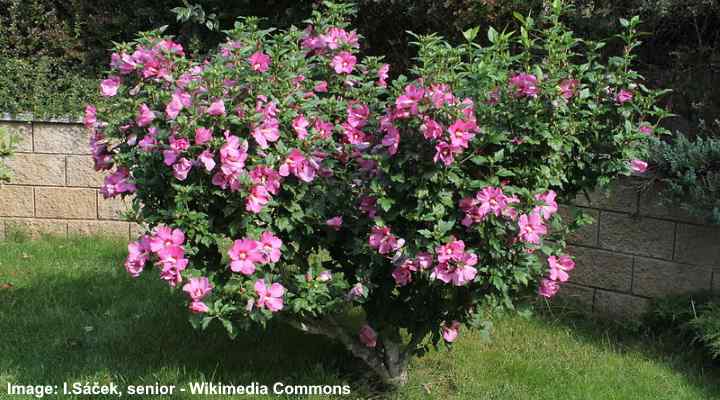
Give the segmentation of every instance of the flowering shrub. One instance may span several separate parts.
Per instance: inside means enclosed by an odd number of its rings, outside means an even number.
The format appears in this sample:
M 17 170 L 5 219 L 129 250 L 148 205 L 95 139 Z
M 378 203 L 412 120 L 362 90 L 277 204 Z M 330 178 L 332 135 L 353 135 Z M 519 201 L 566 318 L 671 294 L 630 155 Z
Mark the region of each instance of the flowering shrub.
M 170 285 L 186 292 L 193 324 L 203 328 L 216 319 L 231 333 L 275 318 L 306 331 L 338 339 L 387 383 L 404 383 L 409 357 L 423 353 L 428 345 L 457 340 L 463 325 L 482 326 L 488 312 L 497 307 L 511 307 L 515 298 L 532 293 L 551 298 L 568 278 L 575 264 L 564 250 L 564 237 L 575 221 L 563 223 L 558 214 L 558 199 L 630 171 L 630 161 L 642 159 L 645 134 L 639 130 L 662 116 L 653 106 L 656 95 L 640 84 L 640 77 L 629 69 L 636 22 L 628 22 L 627 53 L 604 66 L 594 55 L 599 45 L 590 44 L 587 59 L 574 53 L 581 43 L 557 21 L 563 7 L 557 3 L 554 16 L 539 29 L 527 17 L 519 37 L 490 31 L 493 47 L 481 48 L 470 43 L 454 47 L 433 36 L 419 37 L 420 57 L 414 78 L 389 79 L 389 66 L 379 58 L 359 56 L 359 37 L 344 22 L 350 7 L 328 3 L 305 30 L 261 31 L 255 18 L 240 19 L 216 54 L 205 60 L 188 60 L 181 46 L 155 32 L 141 36 L 137 42 L 119 46 L 112 57 L 110 76 L 101 82 L 102 103 L 87 108 L 85 122 L 94 132 L 91 144 L 97 169 L 111 171 L 101 192 L 107 197 L 132 194 L 135 212 L 150 230 L 130 245 L 125 267 L 133 278 L 154 269 Z M 343 322 L 342 314 L 361 307 L 366 322 L 354 328 Z

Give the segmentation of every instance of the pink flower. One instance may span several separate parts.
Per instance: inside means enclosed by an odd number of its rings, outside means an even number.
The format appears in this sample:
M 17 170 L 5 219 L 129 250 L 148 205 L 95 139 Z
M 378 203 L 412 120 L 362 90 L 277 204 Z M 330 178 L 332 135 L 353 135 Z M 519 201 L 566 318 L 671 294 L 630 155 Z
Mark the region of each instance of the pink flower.
M 358 282 L 349 291 L 347 296 L 348 300 L 353 300 L 358 299 L 366 296 L 365 288 L 362 284 Z
M 309 126 L 309 122 L 307 120 L 304 115 L 301 114 L 295 118 L 292 122 L 292 126 L 297 135 L 298 139 L 305 139 L 308 134 L 307 127 Z
M 387 87 L 387 82 L 386 82 L 389 77 L 389 73 L 390 65 L 388 64 L 383 64 L 378 70 L 378 78 L 377 85 L 381 87 Z
M 441 160 L 446 167 L 451 165 L 455 161 L 454 156 L 463 150 L 459 147 L 454 146 L 443 141 L 439 141 L 435 147 L 436 153 L 433 159 L 435 163 Z
M 369 117 L 369 108 L 366 104 L 358 103 L 353 103 L 348 105 L 347 110 L 348 115 L 347 120 L 348 124 L 354 128 L 360 128 L 364 127 Z
M 251 171 L 249 175 L 252 181 L 255 185 L 259 185 L 264 186 L 269 193 L 276 195 L 279 191 L 281 178 L 279 174 L 273 169 L 269 167 L 260 165 L 256 167 Z
M 314 86 L 313 90 L 318 93 L 326 93 L 328 90 L 328 83 L 325 81 L 320 81 Z
M 201 153 L 198 157 L 198 161 L 202 163 L 207 171 L 210 172 L 215 168 L 216 164 L 215 160 L 214 159 L 214 153 L 207 149 Z
M 332 280 L 332 273 L 328 270 L 323 270 L 318 276 L 318 281 L 323 282 L 327 282 L 331 280 Z
M 161 249 L 157 254 L 159 258 L 158 262 L 161 267 L 160 278 L 168 282 L 171 287 L 174 287 L 182 281 L 181 272 L 187 268 L 188 260 L 184 256 L 184 249 L 179 246 L 169 246 Z
M 177 228 L 175 229 L 165 226 L 157 226 L 154 231 L 153 234 L 149 240 L 149 249 L 153 252 L 158 252 L 167 247 L 182 246 L 185 240 L 185 236 L 182 230 Z
M 257 241 L 245 238 L 247 239 L 235 240 L 228 253 L 231 260 L 230 267 L 233 272 L 239 272 L 247 276 L 252 275 L 256 270 L 255 264 L 264 262 L 264 256 L 258 247 L 260 246 Z
M 279 120 L 275 118 L 266 118 L 262 124 L 254 128 L 251 133 L 260 147 L 263 149 L 267 149 L 269 147 L 268 142 L 275 142 L 279 139 L 280 135 L 279 126 Z
M 442 329 L 442 334 L 443 338 L 446 342 L 450 343 L 454 342 L 457 338 L 459 333 L 460 325 L 459 321 L 453 320 L 449 326 L 444 322 L 441 327 Z
M 359 334 L 359 338 L 360 342 L 364 344 L 367 347 L 372 348 L 376 347 L 377 343 L 377 335 L 373 328 L 366 324 L 361 327 Z
M 554 296 L 558 292 L 560 287 L 558 282 L 546 278 L 541 281 L 538 290 L 538 294 L 546 298 L 550 298 Z
M 149 258 L 149 239 L 147 236 L 143 236 L 140 240 L 128 244 L 128 256 L 124 264 L 127 272 L 134 278 L 137 278 L 143 270 L 145 265 Z
M 189 306 L 189 308 L 192 313 L 199 314 L 206 313 L 209 311 L 209 307 L 204 303 L 201 301 L 192 301 Z
M 541 202 L 545 204 L 534 209 L 546 220 L 552 217 L 558 210 L 558 206 L 556 200 L 556 193 L 551 190 L 546 192 L 535 196 L 535 199 Z
M 304 182 L 312 182 L 315 178 L 317 168 L 297 149 L 292 149 L 285 161 L 280 167 L 278 171 L 279 175 L 285 177 L 292 174 Z
M 333 128 L 334 127 L 332 123 L 326 122 L 320 119 L 316 119 L 314 123 L 314 129 L 320 134 L 320 138 L 324 139 L 328 139 L 332 136 Z
M 441 138 L 443 133 L 443 128 L 441 124 L 434 120 L 429 117 L 425 117 L 423 124 L 421 125 L 420 130 L 424 136 L 428 140 L 436 140 Z
M 530 97 L 534 98 L 538 96 L 539 90 L 537 83 L 537 77 L 531 74 L 524 73 L 520 73 L 515 75 L 510 78 L 510 85 L 515 88 L 515 96 L 520 97 Z
M 84 126 L 89 129 L 93 128 L 96 124 L 97 123 L 96 114 L 96 109 L 97 108 L 92 105 L 86 105 L 84 112 Z
M 336 216 L 332 218 L 331 218 L 326 221 L 326 225 L 330 227 L 334 230 L 339 231 L 343 223 L 343 219 L 342 216 Z
M 262 233 L 260 241 L 261 248 L 260 250 L 264 257 L 264 263 L 274 263 L 278 262 L 281 257 L 281 247 L 283 243 L 281 239 L 273 235 L 273 232 L 266 231 Z
M 196 301 L 202 300 L 212 291 L 213 287 L 210 283 L 207 277 L 196 277 L 190 279 L 188 283 L 183 286 L 182 290 L 187 293 L 191 300 Z
M 361 196 L 359 203 L 359 207 L 361 211 L 367 214 L 370 219 L 375 218 L 377 211 L 376 205 L 377 199 L 371 196 Z
M 571 257 L 563 255 L 559 257 L 553 256 L 548 257 L 549 271 L 549 279 L 555 281 L 564 282 L 568 281 L 569 277 L 568 272 L 575 268 L 575 264 Z
M 136 122 L 139 127 L 144 127 L 149 125 L 155 118 L 155 114 L 149 108 L 146 104 L 142 104 L 139 109 L 138 113 L 136 117 Z
M 488 214 L 493 214 L 498 218 L 501 214 L 503 209 L 507 208 L 507 197 L 503 192 L 501 188 L 493 187 L 487 187 L 476 194 L 475 198 L 479 204 L 478 206 L 479 214 L 481 218 Z
M 461 260 L 464 254 L 465 250 L 465 243 L 461 240 L 455 240 L 437 248 L 436 251 L 438 262 L 443 263 L 450 261 L 456 261 Z
M 643 124 L 639 127 L 639 130 L 642 134 L 649 135 L 647 136 L 652 135 L 653 131 L 653 127 L 651 125 Z
M 529 215 L 524 214 L 519 217 L 519 230 L 520 228 L 519 236 L 520 240 L 526 243 L 536 244 L 540 244 L 540 238 L 547 233 L 547 229 L 538 213 L 534 212 Z
M 194 140 L 196 145 L 202 145 L 208 142 L 212 139 L 213 133 L 214 132 L 210 129 L 202 127 L 200 127 L 195 129 L 195 138 Z
M 100 191 L 106 199 L 125 193 L 131 193 L 136 191 L 136 185 L 130 182 L 129 172 L 126 168 L 118 167 L 115 173 L 105 177 L 103 186 Z
M 351 74 L 356 63 L 356 57 L 347 51 L 343 51 L 334 56 L 331 62 L 331 65 L 337 74 Z
M 181 97 L 180 99 L 181 94 L 177 93 L 173 93 L 172 97 L 169 104 L 165 108 L 165 113 L 169 119 L 175 119 L 182 110 L 184 106 Z
M 571 99 L 575 94 L 575 92 L 579 84 L 579 81 L 574 79 L 563 79 L 559 85 L 559 89 L 563 98 L 567 100 Z
M 453 255 L 452 258 L 440 262 L 435 268 L 431 274 L 431 279 L 437 279 L 446 283 L 451 283 L 456 286 L 463 286 L 473 281 L 477 273 L 477 269 L 473 266 L 477 264 L 477 256 L 471 253 L 463 252 L 462 253 Z
M 418 104 L 423 100 L 425 93 L 424 87 L 413 84 L 408 84 L 405 88 L 404 93 L 396 99 L 395 104 L 397 111 L 396 117 L 401 118 L 406 118 L 412 115 L 418 114 Z
M 121 83 L 121 79 L 118 75 L 113 75 L 106 79 L 101 81 L 100 88 L 102 95 L 108 97 L 112 97 L 116 95 L 119 87 Z
M 369 243 L 370 247 L 377 249 L 380 254 L 387 254 L 401 248 L 404 244 L 404 240 L 398 239 L 395 235 L 391 234 L 389 227 L 382 227 L 374 226 L 372 229 L 369 239 Z
M 621 104 L 632 101 L 634 96 L 632 92 L 628 90 L 624 89 L 622 89 L 616 94 L 615 99 L 616 103 Z
M 183 181 L 187 179 L 188 174 L 192 167 L 192 162 L 187 159 L 183 157 L 178 162 L 173 165 L 173 174 L 177 180 Z
M 253 70 L 259 72 L 264 72 L 268 71 L 271 61 L 270 57 L 262 52 L 258 51 L 250 56 L 248 60 Z
M 261 212 L 264 207 L 271 199 L 270 195 L 265 187 L 260 185 L 252 186 L 250 193 L 246 199 L 245 208 L 248 211 L 257 214 Z
M 392 272 L 392 276 L 396 282 L 397 286 L 401 287 L 406 285 L 412 281 L 412 272 L 418 271 L 418 261 L 411 259 L 407 259 Z
M 213 101 L 206 111 L 207 114 L 213 116 L 221 116 L 226 114 L 226 111 L 224 102 L 221 98 L 220 100 Z
M 268 290 L 264 281 L 265 280 L 257 280 L 254 286 L 256 294 L 258 295 L 258 299 L 255 304 L 260 308 L 266 308 L 272 312 L 276 312 L 282 310 L 284 306 L 283 301 L 283 296 L 285 292 L 285 288 L 279 283 L 273 283 Z
M 382 145 L 388 148 L 388 154 L 393 155 L 397 153 L 399 147 L 400 137 L 399 131 L 396 127 L 391 127 L 381 141 Z
M 630 161 L 630 168 L 633 172 L 641 174 L 647 171 L 648 165 L 648 163 L 644 161 L 636 159 Z

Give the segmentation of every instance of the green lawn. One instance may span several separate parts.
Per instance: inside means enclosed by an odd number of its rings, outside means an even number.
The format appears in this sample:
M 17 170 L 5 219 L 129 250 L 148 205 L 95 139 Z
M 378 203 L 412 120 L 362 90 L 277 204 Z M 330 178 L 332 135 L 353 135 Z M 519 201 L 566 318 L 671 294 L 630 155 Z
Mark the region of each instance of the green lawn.
M 647 400 L 720 399 L 720 368 L 704 365 L 685 351 L 668 352 L 660 341 L 643 338 L 632 339 L 629 334 L 588 322 L 548 317 L 505 317 L 496 321 L 496 335 L 491 343 L 484 343 L 479 336 L 465 333 L 453 352 L 434 352 L 412 364 L 410 384 L 399 392 L 380 396 L 359 380 L 354 362 L 333 342 L 275 325 L 267 332 L 246 334 L 231 342 L 217 326 L 201 336 L 190 328 L 181 293 L 171 293 L 165 284 L 149 276 L 139 280 L 129 279 L 121 265 L 125 255 L 124 243 L 95 239 L 25 241 L 17 237 L 0 243 L 0 398 L 6 398 L 7 383 L 60 385 L 64 382 L 114 382 L 120 385 L 173 384 L 180 386 L 192 381 L 207 381 L 240 384 L 283 382 L 289 384 L 350 384 L 353 394 L 344 398 L 451 399 L 606 400 L 610 399 Z M 188 393 L 172 398 L 193 398 Z

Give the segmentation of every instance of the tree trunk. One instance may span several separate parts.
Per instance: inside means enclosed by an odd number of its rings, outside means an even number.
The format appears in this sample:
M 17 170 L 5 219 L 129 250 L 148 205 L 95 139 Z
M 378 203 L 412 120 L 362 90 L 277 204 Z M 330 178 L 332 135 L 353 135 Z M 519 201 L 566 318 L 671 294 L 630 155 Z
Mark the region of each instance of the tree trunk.
M 341 343 L 356 357 L 363 361 L 383 383 L 391 387 L 396 388 L 404 386 L 408 380 L 407 368 L 410 354 L 409 349 L 404 347 L 399 334 L 392 338 L 388 337 L 379 338 L 377 347 L 372 348 L 365 346 L 353 335 L 349 333 L 330 316 L 322 320 L 310 320 L 300 321 L 292 319 L 285 319 L 284 321 L 304 332 L 326 336 Z

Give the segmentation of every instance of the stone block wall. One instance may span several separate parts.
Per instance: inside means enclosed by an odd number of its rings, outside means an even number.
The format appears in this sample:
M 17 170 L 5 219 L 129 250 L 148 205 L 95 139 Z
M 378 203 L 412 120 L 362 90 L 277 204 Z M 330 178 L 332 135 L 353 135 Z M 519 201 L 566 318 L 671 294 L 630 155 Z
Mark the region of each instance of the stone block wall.
M 572 237 L 569 251 L 575 256 L 577 265 L 570 282 L 561 289 L 559 297 L 571 300 L 585 310 L 605 315 L 630 318 L 638 316 L 651 298 L 700 290 L 714 290 L 720 292 L 720 227 L 707 225 L 675 209 L 658 206 L 657 190 L 637 191 L 643 180 L 623 179 L 616 183 L 607 197 L 605 192 L 593 192 L 587 197 L 579 195 L 573 205 L 561 207 L 561 213 L 569 213 L 574 206 L 588 213 L 595 219 L 595 223 L 585 227 Z M 22 139 L 18 153 L 8 162 L 15 175 L 11 184 L 0 186 L 0 238 L 13 229 L 25 230 L 35 237 L 45 233 L 60 235 L 89 234 L 113 235 L 125 238 L 136 236 L 134 224 L 123 221 L 121 215 L 128 205 L 119 199 L 106 200 L 98 193 L 104 176 L 93 171 L 88 145 L 89 134 L 78 122 L 66 121 L 43 122 L 0 119 L 0 126 L 18 133 Z
M 585 227 L 571 238 L 569 252 L 576 257 L 576 270 L 571 275 L 570 283 L 562 288 L 559 297 L 596 314 L 622 318 L 637 318 L 649 304 L 649 299 L 700 291 L 720 291 L 720 227 L 708 225 L 676 208 L 659 206 L 659 187 L 646 187 L 651 184 L 646 180 L 635 178 L 625 178 L 616 182 L 609 191 L 600 191 L 578 197 L 572 206 L 562 206 L 561 212 L 570 214 L 572 207 L 587 212 L 594 218 L 595 223 Z
M 0 239 L 13 230 L 22 230 L 35 237 L 45 234 L 63 235 L 78 235 L 97 234 L 130 238 L 131 224 L 123 220 L 122 215 L 128 206 L 125 201 L 118 199 L 105 200 L 99 191 L 104 175 L 93 170 L 93 163 L 88 146 L 89 134 L 82 125 L 74 121 L 52 121 L 48 122 L 13 120 L 0 117 L 0 127 L 17 134 L 21 140 L 16 153 L 7 163 L 13 174 L 11 184 L 0 185 Z

